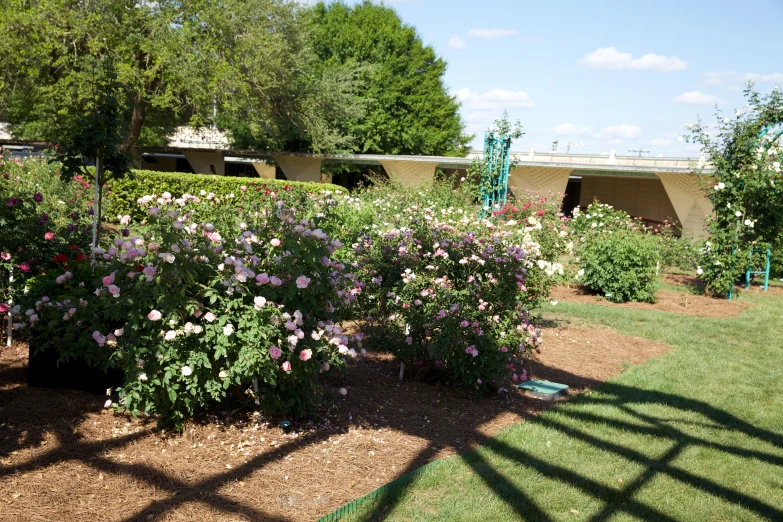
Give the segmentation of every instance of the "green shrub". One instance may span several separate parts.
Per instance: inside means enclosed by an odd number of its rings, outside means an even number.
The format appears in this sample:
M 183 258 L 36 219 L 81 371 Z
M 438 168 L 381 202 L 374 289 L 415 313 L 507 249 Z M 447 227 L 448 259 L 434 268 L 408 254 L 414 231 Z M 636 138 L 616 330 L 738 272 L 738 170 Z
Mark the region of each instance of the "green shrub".
M 134 170 L 131 177 L 110 181 L 106 218 L 114 221 L 118 215 L 129 215 L 135 219 L 143 219 L 144 215 L 137 201 L 145 195 L 154 194 L 160 195 L 166 192 L 179 195 L 188 194 L 197 196 L 212 193 L 220 199 L 231 194 L 238 195 L 242 193 L 256 194 L 262 197 L 271 191 L 288 194 L 287 200 L 295 204 L 306 200 L 308 194 L 319 193 L 323 190 L 339 188 L 330 184 L 249 178 L 199 174 L 174 173 L 140 170 Z
M 653 302 L 659 283 L 657 272 L 660 260 L 660 241 L 658 237 L 639 233 L 623 231 L 624 232 L 610 232 L 594 235 L 580 247 L 580 267 L 584 272 L 581 280 L 586 287 L 605 296 L 609 300 L 616 302 L 634 301 Z

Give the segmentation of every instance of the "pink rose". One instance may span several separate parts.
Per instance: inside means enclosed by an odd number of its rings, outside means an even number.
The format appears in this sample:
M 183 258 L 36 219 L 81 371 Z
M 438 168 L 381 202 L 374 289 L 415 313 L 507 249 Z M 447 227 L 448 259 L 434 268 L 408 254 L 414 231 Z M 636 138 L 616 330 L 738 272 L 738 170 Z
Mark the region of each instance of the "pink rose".
M 261 273 L 263 274 L 258 274 L 255 278 L 255 279 L 259 285 L 267 284 L 269 282 L 270 278 L 267 273 Z
M 7 252 L 0 252 L 0 259 L 7 261 L 11 259 L 11 254 Z
M 301 352 L 300 352 L 299 356 L 300 360 L 304 361 L 308 361 L 312 356 L 312 350 L 310 349 L 306 349 Z
M 52 232 L 46 232 L 44 235 L 45 240 L 50 241 L 52 241 L 55 237 L 54 233 Z
M 212 322 L 216 319 L 216 315 L 211 312 L 207 312 L 204 317 L 206 318 L 204 319 L 211 323 Z
M 7 313 L 9 309 L 10 308 L 8 304 L 4 303 L 0 303 L 0 313 Z
M 279 239 L 277 238 L 273 238 L 270 242 L 270 243 L 273 247 L 277 247 L 280 246 L 281 243 Z
M 290 372 L 291 370 L 291 364 L 289 361 L 285 361 L 282 366 L 283 370 L 286 372 Z
M 115 278 L 113 274 L 112 275 L 106 276 L 102 278 L 102 284 L 106 286 L 113 284 Z
M 275 346 L 273 346 L 269 348 L 270 355 L 273 359 L 277 359 L 282 355 L 282 351 L 279 347 Z
M 303 275 L 299 276 L 296 280 L 296 284 L 297 288 L 303 289 L 308 287 L 310 280 L 311 279 Z
M 147 316 L 148 319 L 152 321 L 157 321 L 161 319 L 162 318 L 162 314 L 158 311 L 156 310 L 152 310 Z

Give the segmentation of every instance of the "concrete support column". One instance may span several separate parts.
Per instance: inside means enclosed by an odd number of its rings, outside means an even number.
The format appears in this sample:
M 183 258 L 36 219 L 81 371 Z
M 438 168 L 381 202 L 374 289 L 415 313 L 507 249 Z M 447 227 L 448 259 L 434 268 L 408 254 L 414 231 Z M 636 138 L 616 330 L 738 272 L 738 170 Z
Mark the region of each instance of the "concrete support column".
M 559 193 L 564 193 L 567 185 L 569 176 L 572 170 L 567 168 L 545 167 L 517 166 L 510 171 L 509 176 L 509 186 L 518 197 L 522 197 L 526 190 L 534 190 L 545 196 L 548 192 Z
M 276 166 L 263 162 L 254 162 L 253 165 L 260 178 L 267 179 L 276 179 Z
M 224 175 L 225 171 L 224 167 L 225 163 L 221 152 L 207 151 L 188 151 L 183 153 L 190 164 L 195 173 L 204 174 L 210 174 L 210 165 L 213 165 L 215 169 L 215 173 L 219 175 Z
M 274 161 L 279 165 L 288 180 L 306 182 L 313 182 L 317 183 L 321 182 L 321 172 L 320 170 L 322 158 L 318 158 L 294 156 L 273 156 Z
M 702 238 L 708 235 L 706 217 L 713 214 L 712 204 L 706 198 L 699 184 L 699 180 L 697 174 L 667 173 L 655 173 L 660 178 L 684 231 L 689 231 L 695 238 Z
M 435 170 L 439 162 L 409 161 L 411 160 L 384 160 L 380 162 L 391 179 L 397 180 L 406 186 L 413 187 L 428 183 L 433 183 Z

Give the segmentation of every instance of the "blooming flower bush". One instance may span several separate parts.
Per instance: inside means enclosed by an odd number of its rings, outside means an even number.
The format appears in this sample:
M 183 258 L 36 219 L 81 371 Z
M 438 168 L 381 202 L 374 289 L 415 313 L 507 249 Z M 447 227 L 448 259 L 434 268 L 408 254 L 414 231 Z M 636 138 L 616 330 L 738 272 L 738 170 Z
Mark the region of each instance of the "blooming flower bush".
M 453 223 L 442 222 L 434 210 L 409 208 L 407 214 L 397 225 L 363 236 L 354 247 L 367 286 L 361 298 L 371 324 L 381 327 L 385 333 L 384 344 L 421 378 L 432 379 L 441 376 L 482 392 L 497 388 L 507 382 L 518 382 L 527 378 L 522 359 L 538 348 L 541 331 L 530 321 L 529 312 L 544 295 L 542 280 L 548 277 L 537 263 L 540 247 L 517 228 L 515 222 L 478 222 L 465 216 Z
M 81 182 L 65 183 L 60 180 L 58 172 L 38 158 L 4 158 L 0 155 L 0 315 L 14 308 L 8 303 L 18 303 L 31 279 L 57 269 L 67 262 L 75 262 L 79 253 L 84 251 L 87 242 L 89 202 L 83 191 Z
M 333 255 L 343 246 L 282 202 L 239 216 L 229 205 L 217 205 L 188 194 L 176 199 L 168 193 L 138 199 L 148 216 L 141 234 L 116 237 L 112 244 L 95 250 L 94 277 L 89 270 L 67 270 L 33 289 L 39 297 L 33 308 L 27 310 L 28 323 L 34 325 L 40 349 L 58 349 L 63 358 L 81 357 L 102 365 L 122 367 L 127 381 L 119 391 L 119 407 L 132 413 L 160 414 L 164 420 L 180 425 L 188 415 L 224 398 L 231 387 L 248 392 L 269 411 L 300 416 L 311 410 L 320 394 L 319 374 L 343 365 L 345 357 L 356 356 L 362 336 L 349 337 L 337 324 L 348 316 L 363 285 Z
M 707 291 L 716 296 L 726 296 L 747 269 L 751 248 L 765 250 L 768 245 L 775 250 L 783 247 L 783 201 L 781 164 L 783 160 L 783 135 L 778 133 L 783 127 L 783 92 L 777 87 L 763 96 L 749 87 L 745 92 L 748 104 L 728 118 L 718 112 L 716 125 L 706 126 L 700 122 L 691 128 L 692 134 L 686 139 L 699 143 L 707 156 L 712 170 L 711 178 L 705 192 L 715 211 L 709 222 L 710 237 L 703 250 L 697 271 L 706 284 Z

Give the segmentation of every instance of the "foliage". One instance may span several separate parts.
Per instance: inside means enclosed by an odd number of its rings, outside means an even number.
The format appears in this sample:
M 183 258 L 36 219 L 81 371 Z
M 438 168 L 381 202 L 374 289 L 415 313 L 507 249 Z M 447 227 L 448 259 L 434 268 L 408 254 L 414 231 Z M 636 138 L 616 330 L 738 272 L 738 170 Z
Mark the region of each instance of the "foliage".
M 709 292 L 717 296 L 726 296 L 734 283 L 745 273 L 749 251 L 755 245 L 780 244 L 783 227 L 783 193 L 781 189 L 781 157 L 783 150 L 781 138 L 774 140 L 783 123 L 783 94 L 778 87 L 762 96 L 749 85 L 745 92 L 748 103 L 744 109 L 735 111 L 734 117 L 723 117 L 718 110 L 716 124 L 710 127 L 700 122 L 690 128 L 692 134 L 688 139 L 700 144 L 709 161 L 712 174 L 707 194 L 716 214 L 709 220 L 710 237 L 704 249 L 698 270 Z M 769 126 L 773 128 L 762 136 L 763 131 Z
M 341 121 L 359 117 L 363 108 L 354 94 L 360 86 L 353 70 L 320 70 L 311 66 L 315 57 L 307 43 L 307 31 L 300 19 L 298 4 L 281 0 L 212 0 L 140 2 L 136 0 L 90 0 L 79 2 L 63 0 L 10 0 L 0 3 L 0 84 L 4 85 L 0 95 L 0 118 L 13 124 L 13 131 L 18 137 L 50 140 L 57 139 L 55 117 L 71 90 L 83 88 L 92 73 L 86 57 L 100 59 L 112 56 L 117 62 L 119 82 L 135 87 L 128 99 L 134 106 L 123 148 L 129 149 L 135 145 L 163 144 L 177 125 L 189 124 L 197 127 L 216 125 L 261 148 L 283 149 L 288 144 L 318 151 L 343 150 L 352 142 Z
M 661 265 L 676 267 L 682 270 L 686 270 L 690 271 L 699 263 L 701 252 L 704 247 L 704 241 L 697 240 L 683 232 L 683 236 L 677 237 L 673 232 L 673 228 L 665 226 L 660 235 L 661 257 Z
M 296 416 L 310 413 L 320 394 L 319 374 L 342 365 L 345 354 L 356 356 L 356 351 L 347 347 L 349 339 L 336 324 L 347 317 L 361 285 L 332 255 L 342 244 L 332 240 L 311 221 L 299 218 L 297 210 L 280 202 L 238 215 L 231 206 L 187 194 L 175 199 L 166 192 L 159 197 L 145 196 L 139 202 L 149 213 L 144 234 L 116 238 L 110 248 L 96 250 L 101 258 L 93 276 L 89 267 L 69 267 L 52 280 L 41 281 L 30 292 L 39 298 L 27 313 L 29 323 L 36 327 L 40 350 L 57 349 L 63 359 L 78 357 L 103 366 L 123 368 L 127 381 L 119 391 L 118 407 L 134 414 L 160 414 L 163 421 L 180 425 L 187 416 L 224 398 L 230 388 L 253 389 L 253 393 L 268 411 Z M 217 229 L 213 221 L 225 225 Z
M 137 205 L 137 200 L 147 194 L 160 194 L 167 192 L 178 194 L 188 193 L 205 197 L 211 195 L 221 200 L 227 197 L 231 199 L 242 196 L 248 199 L 267 198 L 272 192 L 285 195 L 287 200 L 299 204 L 304 204 L 310 194 L 315 194 L 335 186 L 317 183 L 292 182 L 281 180 L 270 180 L 255 178 L 230 177 L 213 175 L 159 172 L 155 171 L 134 170 L 131 177 L 111 181 L 108 188 L 110 192 L 109 204 L 112 217 L 130 215 L 135 219 L 141 220 L 144 216 L 143 210 Z
M 581 280 L 585 286 L 615 302 L 635 301 L 654 302 L 659 283 L 658 272 L 661 260 L 659 238 L 654 236 L 632 231 L 615 231 L 607 230 L 603 232 L 592 234 L 588 240 L 579 247 L 579 264 L 583 275 Z
M 460 105 L 449 92 L 443 82 L 446 64 L 430 46 L 425 46 L 414 27 L 404 24 L 393 9 L 366 1 L 350 7 L 340 2 L 326 4 L 322 2 L 312 7 L 308 15 L 310 33 L 309 42 L 319 60 L 314 66 L 325 71 L 342 69 L 347 66 L 358 67 L 365 80 L 365 85 L 360 94 L 366 105 L 366 112 L 360 117 L 349 119 L 345 122 L 349 132 L 357 138 L 351 152 L 391 154 L 466 155 L 471 137 L 463 134 L 464 126 L 458 111 Z
M 84 197 L 86 183 L 82 178 L 67 182 L 61 179 L 59 172 L 39 158 L 29 158 L 23 161 L 18 158 L 7 159 L 0 155 L 0 243 L 0 313 L 6 313 L 4 304 L 19 302 L 29 281 L 57 268 L 63 262 L 55 258 L 64 253 L 69 259 L 87 251 L 89 240 L 89 217 L 88 198 Z

